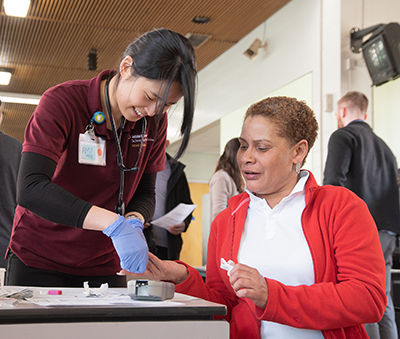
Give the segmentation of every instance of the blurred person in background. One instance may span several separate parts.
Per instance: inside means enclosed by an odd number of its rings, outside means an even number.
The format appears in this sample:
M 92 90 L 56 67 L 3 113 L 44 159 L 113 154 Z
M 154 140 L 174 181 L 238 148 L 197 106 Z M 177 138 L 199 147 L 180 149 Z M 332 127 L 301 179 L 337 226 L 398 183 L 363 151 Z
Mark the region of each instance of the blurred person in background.
M 244 188 L 244 181 L 239 168 L 236 157 L 240 145 L 238 137 L 229 140 L 225 146 L 223 154 L 219 158 L 218 163 L 209 183 L 210 205 L 210 220 L 213 221 L 218 214 L 223 210 L 228 207 L 228 200 L 235 195 L 243 192 Z
M 397 181 L 398 170 L 396 158 L 386 143 L 374 133 L 372 129 L 366 122 L 368 99 L 362 92 L 352 91 L 347 93 L 338 101 L 336 115 L 338 128 L 330 137 L 328 145 L 328 154 L 325 166 L 323 184 L 328 185 L 343 186 L 355 193 L 366 203 L 374 219 L 379 234 L 382 250 L 386 264 L 386 289 L 387 305 L 384 315 L 378 323 L 366 324 L 365 327 L 370 339 L 398 339 L 398 333 L 395 318 L 395 310 L 391 295 L 391 270 L 393 262 L 393 254 L 396 247 L 396 237 L 400 232 L 400 220 L 399 193 Z
M 155 192 L 156 190 L 156 196 L 155 211 L 152 219 L 155 220 L 163 216 L 174 208 L 180 203 L 193 204 L 190 194 L 190 190 L 184 170 L 185 166 L 184 164 L 174 159 L 166 152 L 165 159 L 165 169 L 157 174 Z M 179 260 L 183 242 L 181 234 L 187 230 L 193 217 L 191 212 L 183 221 L 178 224 L 172 225 L 166 229 L 150 222 L 145 224 L 144 232 L 150 251 L 155 254 L 158 258 L 166 260 Z M 170 143 L 168 139 L 166 142 L 166 149 Z
M 16 190 L 18 172 L 21 158 L 22 144 L 20 141 L 0 131 L 0 268 L 7 268 L 7 261 L 5 257 L 6 250 L 8 246 L 10 238 L 13 223 L 13 219 L 16 206 Z M 0 99 L 0 128 L 3 119 L 2 104 Z

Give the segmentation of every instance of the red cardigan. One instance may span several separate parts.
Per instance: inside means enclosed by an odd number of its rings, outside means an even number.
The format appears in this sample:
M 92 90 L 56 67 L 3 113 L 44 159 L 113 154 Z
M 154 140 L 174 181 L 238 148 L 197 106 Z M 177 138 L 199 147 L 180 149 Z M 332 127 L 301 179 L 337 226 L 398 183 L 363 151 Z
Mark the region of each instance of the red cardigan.
M 183 283 L 176 285 L 176 292 L 183 293 L 226 305 L 228 313 L 224 318 L 230 322 L 230 338 L 260 338 L 261 319 L 299 328 L 321 330 L 324 338 L 368 338 L 362 324 L 377 322 L 381 319 L 386 306 L 385 285 L 385 266 L 377 229 L 365 203 L 350 191 L 342 187 L 326 186 L 318 186 L 311 172 L 305 188 L 306 205 L 301 218 L 303 230 L 311 251 L 314 266 L 315 284 L 308 286 L 287 286 L 273 279 L 265 278 L 269 289 L 269 298 L 265 309 L 257 308 L 249 298 L 237 298 L 229 282 L 227 272 L 219 267 L 221 258 L 236 262 L 246 215 L 250 199 L 247 193 L 243 193 L 230 199 L 228 208 L 221 212 L 212 223 L 208 246 L 208 251 L 206 285 L 196 270 L 188 266 L 189 276 Z

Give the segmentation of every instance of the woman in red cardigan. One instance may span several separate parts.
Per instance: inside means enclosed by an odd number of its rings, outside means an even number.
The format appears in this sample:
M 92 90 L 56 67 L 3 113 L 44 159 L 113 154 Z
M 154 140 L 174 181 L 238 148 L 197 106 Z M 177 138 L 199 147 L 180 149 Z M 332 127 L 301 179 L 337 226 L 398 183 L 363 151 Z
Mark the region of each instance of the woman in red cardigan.
M 241 146 L 236 157 L 246 182 L 246 191 L 230 199 L 228 208 L 221 212 L 212 223 L 208 247 L 206 284 L 195 269 L 181 262 L 162 261 L 151 255 L 145 274 L 137 276 L 153 279 L 172 281 L 176 283 L 176 291 L 226 305 L 231 338 L 308 338 L 368 338 L 362 324 L 380 321 L 386 305 L 385 288 L 385 267 L 376 226 L 364 202 L 349 190 L 341 187 L 318 186 L 311 172 L 300 170 L 317 136 L 318 125 L 313 112 L 306 104 L 293 98 L 274 97 L 265 99 L 251 106 L 246 113 L 240 139 Z

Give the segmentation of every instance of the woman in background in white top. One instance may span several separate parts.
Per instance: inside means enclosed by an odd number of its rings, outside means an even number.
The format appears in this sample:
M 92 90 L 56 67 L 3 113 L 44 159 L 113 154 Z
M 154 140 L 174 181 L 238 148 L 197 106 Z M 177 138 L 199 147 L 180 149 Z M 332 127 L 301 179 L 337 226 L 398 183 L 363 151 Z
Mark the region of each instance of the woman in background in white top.
M 228 206 L 228 200 L 233 196 L 243 192 L 244 188 L 244 181 L 237 163 L 236 157 L 240 144 L 238 137 L 229 140 L 225 146 L 223 154 L 220 157 L 214 173 L 209 182 L 210 204 L 210 213 L 211 221 L 223 210 Z

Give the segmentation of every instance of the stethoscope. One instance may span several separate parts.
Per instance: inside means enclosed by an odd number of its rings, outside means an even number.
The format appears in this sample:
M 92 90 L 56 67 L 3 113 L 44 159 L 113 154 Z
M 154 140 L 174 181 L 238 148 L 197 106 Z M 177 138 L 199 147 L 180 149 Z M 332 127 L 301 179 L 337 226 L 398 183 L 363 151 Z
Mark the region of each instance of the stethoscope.
M 124 215 L 125 213 L 125 205 L 123 200 L 124 178 L 124 171 L 138 171 L 139 169 L 138 165 L 141 155 L 144 137 L 147 127 L 147 122 L 146 117 L 143 117 L 142 128 L 142 134 L 141 139 L 140 146 L 137 159 L 134 167 L 130 168 L 126 168 L 123 162 L 123 159 L 120 142 L 122 134 L 122 131 L 126 121 L 125 117 L 122 118 L 120 128 L 120 135 L 118 136 L 114 120 L 111 111 L 108 92 L 109 82 L 110 78 L 107 78 L 105 86 L 105 98 L 107 111 L 109 116 L 115 140 L 117 151 L 117 163 L 120 170 L 120 181 L 119 194 L 118 201 L 115 207 L 115 211 L 117 214 Z

